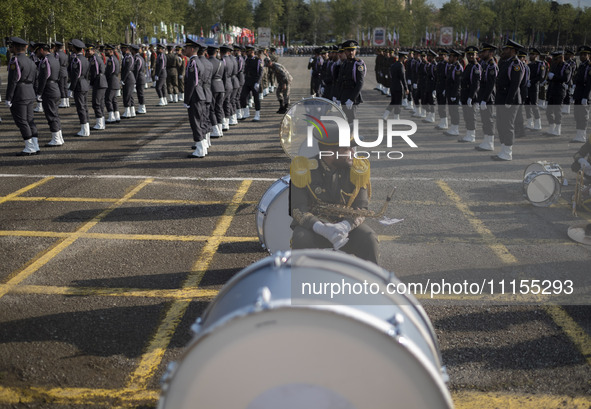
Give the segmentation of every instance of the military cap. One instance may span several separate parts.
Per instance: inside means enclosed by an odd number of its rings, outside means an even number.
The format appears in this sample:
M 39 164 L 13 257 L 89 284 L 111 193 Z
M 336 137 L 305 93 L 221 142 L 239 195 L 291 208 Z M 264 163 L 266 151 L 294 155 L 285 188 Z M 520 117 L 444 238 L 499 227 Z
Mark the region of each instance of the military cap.
M 171 49 L 174 48 L 175 45 L 173 44 L 167 44 L 166 47 L 167 49 Z M 185 42 L 185 46 L 187 43 L 188 42 Z
M 591 47 L 584 45 L 583 45 L 579 47 L 577 51 L 578 54 L 587 53 L 591 53 Z
M 357 49 L 359 46 L 357 41 L 353 40 L 348 40 L 342 43 L 342 48 L 346 50 L 347 49 Z
M 74 39 L 70 41 L 72 45 L 73 46 L 77 48 L 82 49 L 86 47 L 84 43 L 80 40 L 78 39 Z
M 185 47 L 200 48 L 200 47 L 199 43 L 189 38 L 187 38 L 184 44 Z
M 429 48 L 426 52 L 427 56 L 437 57 L 438 55 L 434 50 L 430 49 Z
M 177 44 L 175 48 L 175 50 L 180 50 L 184 47 L 179 44 Z
M 439 55 L 447 55 L 450 53 L 444 48 L 439 48 L 437 51 Z
M 490 44 L 484 42 L 482 43 L 481 44 L 481 51 L 494 51 L 498 48 Z
M 524 47 L 520 44 L 510 39 L 508 39 L 506 43 L 503 47 L 504 48 L 513 48 L 517 50 L 518 50 Z
M 115 48 L 115 46 L 111 44 L 105 44 L 104 47 L 105 50 L 114 50 Z
M 474 46 L 469 46 L 465 48 L 465 52 L 466 54 L 473 53 L 478 53 L 479 51 L 478 47 Z
M 219 48 L 219 46 L 214 44 L 207 46 L 207 52 L 210 54 L 214 54 Z
M 529 54 L 537 55 L 541 55 L 541 53 L 537 48 L 533 48 L 533 47 L 529 49 Z
M 244 47 L 238 44 L 234 44 L 234 50 L 243 51 L 244 49 Z
M 156 46 L 158 48 L 164 49 L 165 47 L 166 46 L 161 43 L 157 43 Z
M 451 49 L 449 53 L 450 56 L 454 56 L 461 57 L 463 56 L 463 53 L 460 51 L 453 49 Z
M 276 51 L 276 48 L 274 47 L 270 47 L 269 49 L 271 52 Z
M 521 49 L 519 49 L 517 55 L 519 57 L 526 57 L 527 55 L 527 50 L 523 48 Z
M 63 45 L 63 43 L 59 41 L 54 41 L 52 45 L 60 47 L 64 46 Z
M 267 66 L 268 66 L 271 61 L 270 58 L 266 57 L 264 59 L 264 65 Z
M 254 50 L 255 48 L 254 46 L 249 44 L 250 45 L 246 45 L 245 48 L 247 51 L 250 50 Z
M 320 48 L 320 53 L 327 53 L 328 51 L 328 47 L 324 46 L 323 46 L 321 47 Z
M 572 49 L 567 48 L 564 50 L 564 54 L 569 54 L 573 55 L 575 54 L 572 50 Z
M 564 55 L 564 51 L 562 50 L 556 50 L 551 53 L 551 56 L 555 57 Z
M 129 45 L 125 43 L 120 43 L 120 48 L 129 48 Z
M 219 47 L 221 51 L 222 50 L 229 51 L 233 51 L 233 47 L 230 45 L 225 43 L 223 44 Z
M 427 55 L 427 51 L 425 50 L 420 50 L 420 54 L 421 56 L 425 56 Z
M 131 44 L 129 47 L 134 50 L 137 51 L 141 50 L 140 49 L 140 46 L 137 44 Z
M 401 56 L 408 56 L 409 52 L 407 51 L 398 51 L 398 55 Z
M 93 49 L 96 47 L 92 44 L 86 44 L 86 49 L 88 50 Z
M 45 48 L 45 47 L 42 46 L 46 46 L 46 50 L 47 49 L 49 49 L 49 45 L 39 42 L 34 42 L 31 47 L 32 51 L 35 51 L 40 48 Z
M 321 52 L 321 47 L 318 47 L 314 49 L 314 53 L 316 54 L 320 54 Z

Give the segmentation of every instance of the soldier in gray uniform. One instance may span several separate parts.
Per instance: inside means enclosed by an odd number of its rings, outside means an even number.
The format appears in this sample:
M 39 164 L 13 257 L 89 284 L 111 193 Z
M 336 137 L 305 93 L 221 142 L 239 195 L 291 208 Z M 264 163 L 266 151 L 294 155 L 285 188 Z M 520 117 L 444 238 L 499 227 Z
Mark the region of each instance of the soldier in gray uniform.
M 204 74 L 204 67 L 197 55 L 200 45 L 188 38 L 185 44 L 185 54 L 189 59 L 184 77 L 185 81 L 185 96 L 184 105 L 188 112 L 188 116 L 195 144 L 195 151 L 188 158 L 204 158 L 207 154 L 207 141 L 201 125 L 203 118 L 207 113 L 205 111 L 205 103 L 206 97 L 201 78 Z
M 204 91 L 205 97 L 203 112 L 200 123 L 202 128 L 202 132 L 206 138 L 207 148 L 211 147 L 210 136 L 210 132 L 211 126 L 209 113 L 211 109 L 211 105 L 213 100 L 211 88 L 211 84 L 213 72 L 213 65 L 205 55 L 207 47 L 204 43 L 197 43 L 199 47 L 197 55 L 203 67 L 203 73 L 200 75 L 199 80 Z
M 235 58 L 234 52 L 237 48 L 233 47 L 232 52 L 228 55 L 233 64 L 232 79 L 232 92 L 229 99 L 230 116 L 226 118 L 228 118 L 228 123 L 231 127 L 238 124 L 237 115 L 237 109 L 239 108 L 236 103 L 236 99 L 240 97 L 238 93 L 240 90 L 241 86 L 239 77 L 241 68 L 239 64 L 240 62 Z
M 138 101 L 139 106 L 137 112 L 139 114 L 146 114 L 146 109 L 145 102 L 144 91 L 146 84 L 146 62 L 140 52 L 140 48 L 137 44 L 133 44 L 130 46 L 134 62 L 133 69 L 133 73 L 135 77 L 136 90 Z
M 58 111 L 58 103 L 61 95 L 58 84 L 60 67 L 59 61 L 55 56 L 55 54 L 51 53 L 49 44 L 43 43 L 37 43 L 35 46 L 35 51 L 39 61 L 37 79 L 38 77 L 37 99 L 42 101 L 43 111 L 49 126 L 52 137 L 51 141 L 44 146 L 48 147 L 61 146 L 64 142 L 61 132 L 61 123 Z
M 105 44 L 106 61 L 105 76 L 108 84 L 105 95 L 105 103 L 108 114 L 107 123 L 114 123 L 120 121 L 120 114 L 118 110 L 117 92 L 120 90 L 120 81 L 119 77 L 120 71 L 120 66 L 119 61 L 114 52 L 114 46 L 109 44 Z
M 581 64 L 579 65 L 573 78 L 574 87 L 575 87 L 573 95 L 574 103 L 574 113 L 576 128 L 576 137 L 570 142 L 587 143 L 587 136 L 586 132 L 589 118 L 589 109 L 588 105 L 591 92 L 591 65 L 589 58 L 591 51 L 591 47 L 587 46 L 581 46 L 578 50 L 579 57 Z
M 86 53 L 90 67 L 89 70 L 89 81 L 92 88 L 92 105 L 95 115 L 96 123 L 93 129 L 98 130 L 105 130 L 105 117 L 103 108 L 105 105 L 105 96 L 108 85 L 105 75 L 105 65 L 100 55 L 95 52 L 95 48 L 93 45 L 87 44 L 87 53 Z
M 230 120 L 233 114 L 232 97 L 235 93 L 234 88 L 236 84 L 235 82 L 236 78 L 237 68 L 235 60 L 231 54 L 233 47 L 227 44 L 223 44 L 220 48 L 223 63 L 225 67 L 226 79 L 225 83 L 224 112 L 224 118 L 222 122 L 222 130 L 225 131 L 229 130 Z
M 239 45 L 234 45 L 234 55 L 238 69 L 237 77 L 238 79 L 238 87 L 233 103 L 237 119 L 240 120 L 244 119 L 243 116 L 243 111 L 240 106 L 240 99 L 241 91 L 245 81 L 244 70 L 245 60 L 242 54 L 244 48 Z
M 85 137 L 90 136 L 90 132 L 87 102 L 87 94 L 89 90 L 89 83 L 88 79 L 89 71 L 89 63 L 83 52 L 85 45 L 80 39 L 74 39 L 71 42 L 75 52 L 69 67 L 70 89 L 73 93 L 79 120 L 81 125 L 81 129 L 75 136 Z
M 159 106 L 167 105 L 168 101 L 167 100 L 166 86 L 167 76 L 167 60 L 164 46 L 161 44 L 157 44 L 157 53 L 154 66 L 154 79 L 156 83 L 156 89 L 157 95 L 159 99 Z
M 180 59 L 180 64 L 178 68 L 178 79 L 179 99 L 184 101 L 184 73 L 186 69 L 186 61 L 189 61 L 183 54 L 183 48 L 178 44 L 175 48 L 175 53 Z
M 224 117 L 223 104 L 225 96 L 225 67 L 222 61 L 216 56 L 219 47 L 210 44 L 207 49 L 209 60 L 212 65 L 212 76 L 211 83 L 212 101 L 210 107 L 209 117 L 211 126 L 210 136 L 214 138 L 218 138 L 223 136 L 222 123 Z
M 136 87 L 136 82 L 134 70 L 135 61 L 130 51 L 129 45 L 125 44 L 121 44 L 121 48 L 123 56 L 121 63 L 121 84 L 123 88 L 123 103 L 125 108 L 124 113 L 120 116 L 123 118 L 131 118 L 136 116 L 134 103 L 133 92 Z
M 25 150 L 16 154 L 20 156 L 35 155 L 39 153 L 38 136 L 37 129 L 34 119 L 35 91 L 33 85 L 37 72 L 37 68 L 31 59 L 26 56 L 27 42 L 19 37 L 11 37 L 10 41 L 14 51 L 14 54 L 11 58 L 8 65 L 8 79 L 5 102 L 10 109 L 13 119 L 20 131 L 22 137 L 25 142 Z
M 277 87 L 276 92 L 277 98 L 280 104 L 280 109 L 275 113 L 284 114 L 287 112 L 290 100 L 290 91 L 293 78 L 284 66 L 278 63 L 274 62 L 269 58 L 265 58 L 264 63 L 270 73 L 272 71 L 277 81 Z
M 60 108 L 65 108 L 70 106 L 69 101 L 67 89 L 68 75 L 68 70 L 69 60 L 68 56 L 63 50 L 63 43 L 56 41 L 54 44 L 54 55 L 59 61 L 60 66 L 59 73 L 58 85 L 60 92 L 60 96 L 61 100 L 58 106 Z
M 245 67 L 244 71 L 245 75 L 245 82 L 242 89 L 240 99 L 240 103 L 244 113 L 242 117 L 247 118 L 250 116 L 247 101 L 250 94 L 252 93 L 254 99 L 255 109 L 256 111 L 253 120 L 256 121 L 260 120 L 260 97 L 261 81 L 263 73 L 263 62 L 255 54 L 253 46 L 246 46 L 247 57 L 245 61 Z
M 406 51 L 398 51 L 398 60 L 393 63 L 390 67 L 388 75 L 391 93 L 391 100 L 389 106 L 384 112 L 383 119 L 387 120 L 392 111 L 394 115 L 393 119 L 398 120 L 400 119 L 400 115 L 403 98 L 405 98 L 409 93 L 404 65 L 408 54 Z M 385 78 L 383 74 L 381 78 Z
M 355 56 L 358 48 L 358 44 L 354 39 L 343 42 L 342 47 L 346 55 L 346 60 L 344 60 L 340 68 L 338 77 L 336 84 L 337 100 L 341 102 L 349 123 L 352 123 L 356 116 L 356 110 L 358 105 L 363 102 L 361 91 L 363 87 L 364 79 L 367 71 L 365 63 L 362 59 Z
M 466 125 L 466 136 L 458 138 L 458 142 L 475 142 L 476 128 L 476 113 L 474 107 L 476 104 L 477 95 L 480 87 L 481 77 L 481 65 L 475 60 L 479 50 L 476 46 L 470 46 L 465 49 L 465 53 L 468 63 L 464 70 L 461 81 L 460 101 L 462 106 L 463 119 Z

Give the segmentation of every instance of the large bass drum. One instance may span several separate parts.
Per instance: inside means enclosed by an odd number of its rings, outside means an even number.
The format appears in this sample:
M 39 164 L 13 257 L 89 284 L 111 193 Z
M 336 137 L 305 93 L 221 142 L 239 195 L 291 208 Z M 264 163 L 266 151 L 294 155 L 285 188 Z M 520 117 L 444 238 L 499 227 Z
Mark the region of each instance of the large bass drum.
M 315 283 L 362 285 L 377 285 L 384 289 L 391 283 L 401 283 L 394 276 L 373 264 L 343 253 L 324 250 L 297 250 L 292 252 L 278 253 L 246 268 L 227 283 L 194 326 L 195 336 L 178 363 L 171 365 L 163 380 L 163 389 L 159 409 L 217 408 L 232 409 L 291 409 L 312 408 L 319 409 L 452 408 L 453 404 L 445 383 L 447 379 L 442 365 L 437 342 L 430 321 L 414 297 L 400 294 L 367 296 L 352 293 L 333 298 L 322 296 L 303 290 L 302 284 Z
M 262 197 L 257 207 L 256 221 L 258 236 L 262 246 L 271 253 L 279 251 L 288 251 L 291 247 L 291 241 L 292 231 L 290 226 L 292 221 L 289 211 L 289 190 L 290 176 L 288 175 L 279 179 L 272 184 Z

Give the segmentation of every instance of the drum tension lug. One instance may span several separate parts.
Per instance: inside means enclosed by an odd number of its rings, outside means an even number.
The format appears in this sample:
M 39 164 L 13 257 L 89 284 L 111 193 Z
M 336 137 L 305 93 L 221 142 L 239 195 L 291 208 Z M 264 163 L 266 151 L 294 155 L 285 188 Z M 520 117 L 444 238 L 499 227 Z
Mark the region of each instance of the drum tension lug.
M 399 313 L 398 313 L 394 315 L 394 316 L 387 320 L 387 322 L 391 324 L 393 326 L 391 335 L 396 337 L 401 335 L 401 326 L 404 322 L 404 317 Z
M 202 319 L 200 316 L 190 328 L 191 330 L 194 334 L 198 334 L 199 333 L 201 329 Z
M 256 300 L 255 307 L 257 309 L 267 309 L 271 300 L 271 292 L 269 288 L 265 286 L 260 288 L 258 292 L 258 296 Z

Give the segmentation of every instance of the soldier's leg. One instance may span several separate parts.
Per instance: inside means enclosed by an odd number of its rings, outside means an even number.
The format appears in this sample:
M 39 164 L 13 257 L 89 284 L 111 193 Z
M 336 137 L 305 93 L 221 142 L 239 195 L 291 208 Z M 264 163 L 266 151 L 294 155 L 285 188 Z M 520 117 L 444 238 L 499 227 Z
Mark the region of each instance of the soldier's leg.
M 489 106 L 485 109 L 480 111 L 483 130 L 484 135 L 494 135 L 494 122 L 492 116 L 492 109 L 493 105 Z
M 215 115 L 217 124 L 221 124 L 223 120 L 224 116 L 223 104 L 225 97 L 225 93 L 221 92 L 217 94 L 214 111 L 215 109 Z
M 61 128 L 61 122 L 59 117 L 58 108 L 59 98 L 57 97 L 53 98 L 45 97 L 44 96 L 42 104 L 44 109 L 44 113 L 48 123 L 51 132 L 58 132 Z
M 77 114 L 79 118 L 80 124 L 84 124 L 88 122 L 86 107 L 86 100 L 84 97 L 83 92 L 74 92 L 74 97 Z
M 259 92 L 255 92 L 253 88 L 253 96 L 255 105 L 255 109 L 256 111 L 260 111 L 261 107 L 260 100 Z
M 287 108 L 290 104 L 290 98 L 291 88 L 291 84 L 287 83 L 289 84 L 286 84 L 286 88 L 284 90 L 283 97 L 284 101 L 283 103 L 285 108 Z
M 240 98 L 239 96 L 240 102 L 240 107 L 242 108 L 246 108 L 247 106 L 247 102 L 250 91 L 250 86 L 249 86 L 245 84 L 242 88 L 241 91 Z
M 324 237 L 317 234 L 310 230 L 304 228 L 300 226 L 296 226 L 293 231 L 291 242 L 291 249 L 326 248 L 332 248 L 333 246 L 331 242 Z
M 97 96 L 97 93 L 98 89 L 94 88 L 92 90 L 91 100 L 91 104 L 94 112 L 95 118 L 99 118 L 102 117 L 102 108 L 99 104 Z
M 378 265 L 379 253 L 379 243 L 377 235 L 366 223 L 362 223 L 361 225 L 354 229 L 349 234 L 349 241 L 340 249 L 347 253 L 352 254 L 362 259 L 370 261 Z
M 526 136 L 525 131 L 523 113 L 523 105 L 518 105 L 516 112 L 515 126 L 514 127 L 515 137 L 522 137 Z M 511 107 L 514 111 L 515 107 L 515 106 Z
M 136 85 L 137 96 L 139 105 L 143 105 L 145 104 L 145 100 L 144 93 L 145 83 L 141 82 L 137 82 Z M 183 83 L 182 80 L 181 83 Z

